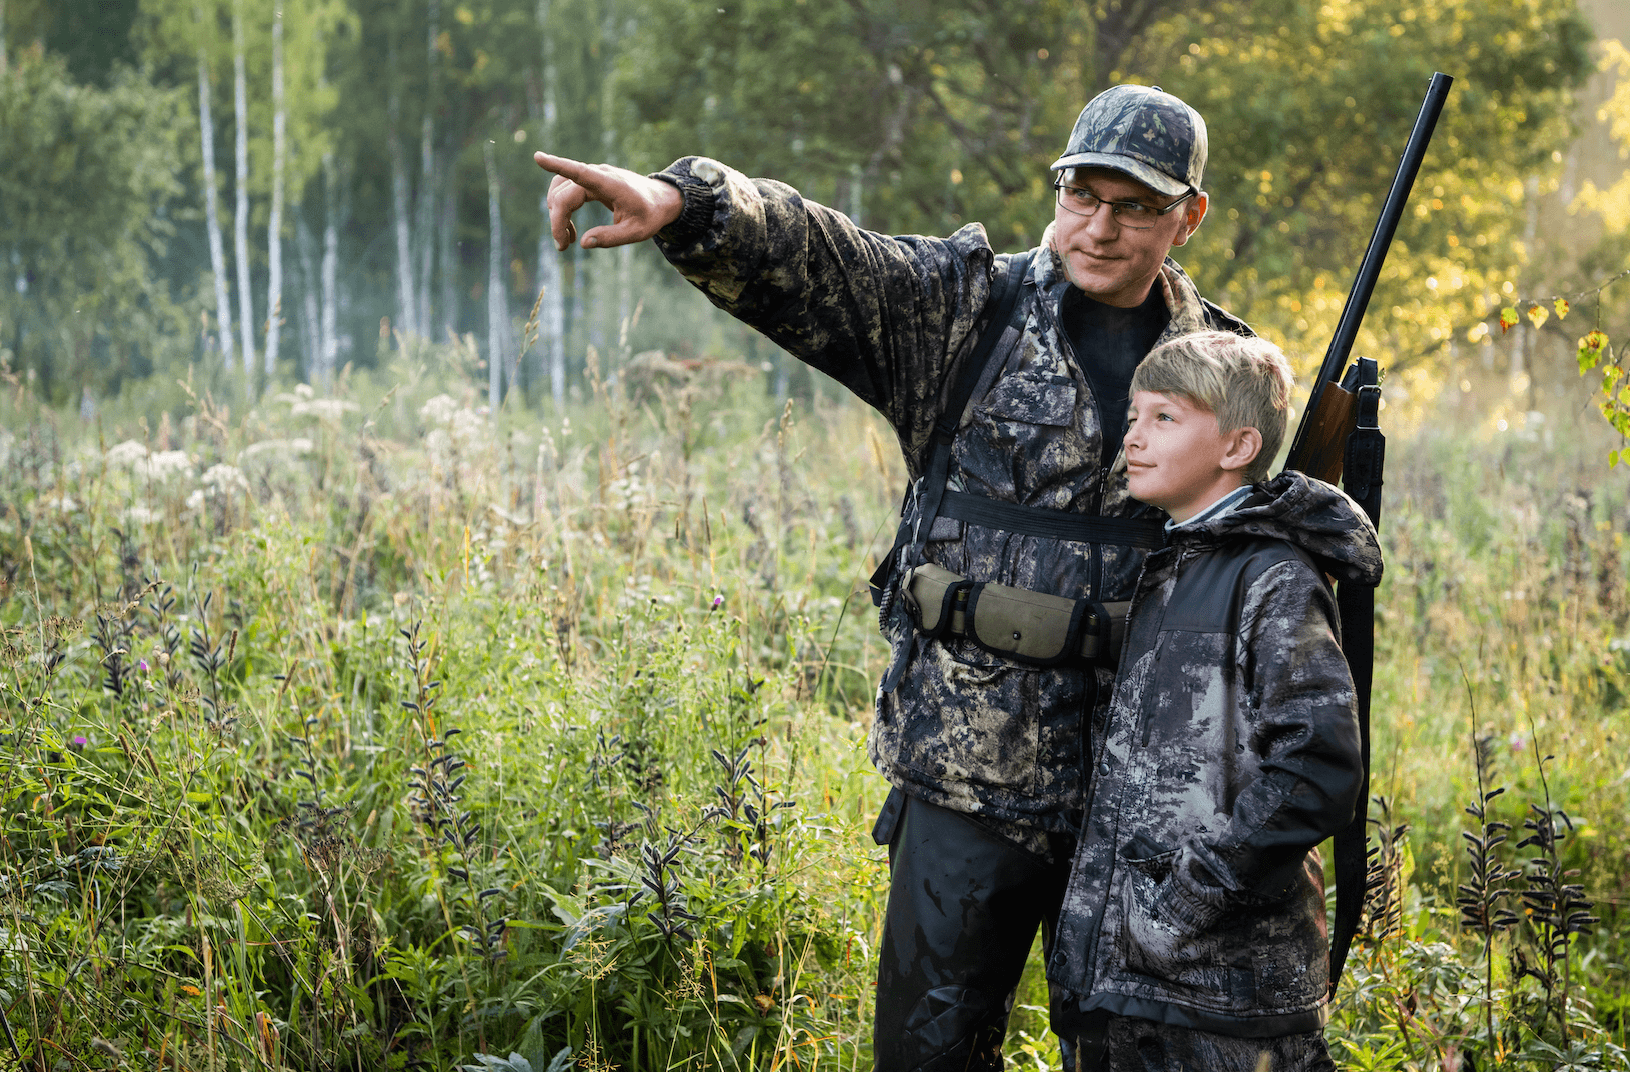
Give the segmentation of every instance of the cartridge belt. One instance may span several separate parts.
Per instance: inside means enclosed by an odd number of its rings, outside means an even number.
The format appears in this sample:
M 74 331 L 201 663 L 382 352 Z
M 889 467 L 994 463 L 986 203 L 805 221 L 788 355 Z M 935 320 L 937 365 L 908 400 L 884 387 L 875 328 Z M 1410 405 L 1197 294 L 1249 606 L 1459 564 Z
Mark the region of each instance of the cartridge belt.
M 1063 597 L 995 583 L 972 581 L 932 563 L 925 563 L 906 572 L 900 592 L 919 632 L 928 638 L 963 637 L 996 655 L 1041 667 L 1057 666 L 1077 660 L 1112 664 L 1118 656 L 1129 604 L 1124 601 L 1105 603 Z

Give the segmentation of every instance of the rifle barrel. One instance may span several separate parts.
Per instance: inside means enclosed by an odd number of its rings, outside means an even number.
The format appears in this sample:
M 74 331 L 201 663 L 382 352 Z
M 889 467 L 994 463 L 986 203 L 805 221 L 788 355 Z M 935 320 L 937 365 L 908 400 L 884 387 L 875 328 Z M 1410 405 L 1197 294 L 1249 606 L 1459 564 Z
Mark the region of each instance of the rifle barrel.
M 1440 72 L 1434 74 L 1403 153 L 1380 215 L 1299 424 L 1287 462 L 1287 468 L 1300 469 L 1314 415 L 1326 385 L 1339 382 L 1345 368 L 1386 257 L 1453 81 L 1452 77 Z

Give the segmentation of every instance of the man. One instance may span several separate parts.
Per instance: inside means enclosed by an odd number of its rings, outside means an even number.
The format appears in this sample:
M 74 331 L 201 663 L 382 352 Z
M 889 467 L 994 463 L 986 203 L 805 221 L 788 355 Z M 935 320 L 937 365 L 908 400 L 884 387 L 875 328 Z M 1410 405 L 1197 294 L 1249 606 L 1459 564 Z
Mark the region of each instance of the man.
M 977 223 L 944 239 L 874 235 L 777 181 L 749 179 L 717 162 L 692 156 L 652 176 L 536 153 L 538 165 L 555 174 L 548 197 L 553 236 L 562 251 L 577 237 L 571 215 L 591 199 L 611 208 L 614 220 L 581 236 L 586 249 L 653 239 L 670 262 L 711 300 L 876 407 L 897 431 L 912 481 L 899 538 L 881 578 L 880 623 L 893 648 L 869 742 L 870 757 L 894 787 L 873 836 L 890 850 L 892 881 L 879 966 L 874 1058 L 878 1070 L 999 1069 L 1007 1015 L 1038 923 L 1050 939 L 1068 874 L 1085 794 L 1091 722 L 1103 716 L 1114 674 L 1106 658 L 1081 658 L 1082 621 L 1101 619 L 1102 603 L 1129 597 L 1146 547 L 1159 545 L 1159 512 L 1129 499 L 1120 453 L 1131 371 L 1158 341 L 1199 330 L 1250 330 L 1202 298 L 1168 253 L 1188 241 L 1205 216 L 1206 127 L 1197 112 L 1159 89 L 1119 85 L 1094 98 L 1081 114 L 1055 171 L 1057 208 L 1039 248 L 1023 258 L 997 257 Z M 1071 649 L 1049 659 L 1022 657 L 986 635 L 1009 608 L 1048 599 L 1074 609 L 1042 623 Z M 916 577 L 932 566 L 946 582 L 945 622 L 929 630 Z M 1010 268 L 1022 286 L 1006 322 L 989 325 Z M 978 377 L 966 408 L 954 402 L 964 364 Z M 999 339 L 982 368 L 973 368 L 972 351 L 987 331 Z M 935 422 L 954 405 L 961 413 L 936 440 Z

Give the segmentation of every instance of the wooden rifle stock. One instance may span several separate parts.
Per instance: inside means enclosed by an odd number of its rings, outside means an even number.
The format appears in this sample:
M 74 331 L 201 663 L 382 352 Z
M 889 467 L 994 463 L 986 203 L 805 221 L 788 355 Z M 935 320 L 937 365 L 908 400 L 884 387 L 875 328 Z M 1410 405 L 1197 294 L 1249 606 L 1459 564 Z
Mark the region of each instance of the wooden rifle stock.
M 1358 382 L 1345 386 L 1341 381 L 1387 253 L 1453 81 L 1451 77 L 1437 72 L 1433 77 L 1398 166 L 1389 192 L 1292 442 L 1285 469 L 1299 471 L 1332 483 L 1340 481 L 1347 438 L 1354 428 Z

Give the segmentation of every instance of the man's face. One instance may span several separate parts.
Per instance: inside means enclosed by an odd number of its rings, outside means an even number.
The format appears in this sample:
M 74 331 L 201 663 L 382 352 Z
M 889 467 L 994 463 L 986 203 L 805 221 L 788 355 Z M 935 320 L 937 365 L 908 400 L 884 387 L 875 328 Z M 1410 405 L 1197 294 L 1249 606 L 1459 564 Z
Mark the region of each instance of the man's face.
M 1129 495 L 1165 511 L 1178 521 L 1185 520 L 1243 483 L 1242 472 L 1260 449 L 1260 434 L 1253 427 L 1221 434 L 1216 413 L 1182 396 L 1137 390 L 1128 409 L 1128 429 L 1124 441 Z
M 1068 280 L 1090 297 L 1112 306 L 1130 308 L 1139 305 L 1146 297 L 1170 249 L 1185 244 L 1205 215 L 1207 199 L 1203 191 L 1188 199 L 1178 209 L 1158 218 L 1152 228 L 1136 230 L 1117 221 L 1110 206 L 1101 206 L 1093 216 L 1082 216 L 1055 204 L 1054 249 L 1062 259 Z M 1065 184 L 1087 190 L 1103 201 L 1131 201 L 1159 209 L 1178 201 L 1118 172 L 1096 168 L 1075 168 L 1062 173 Z

